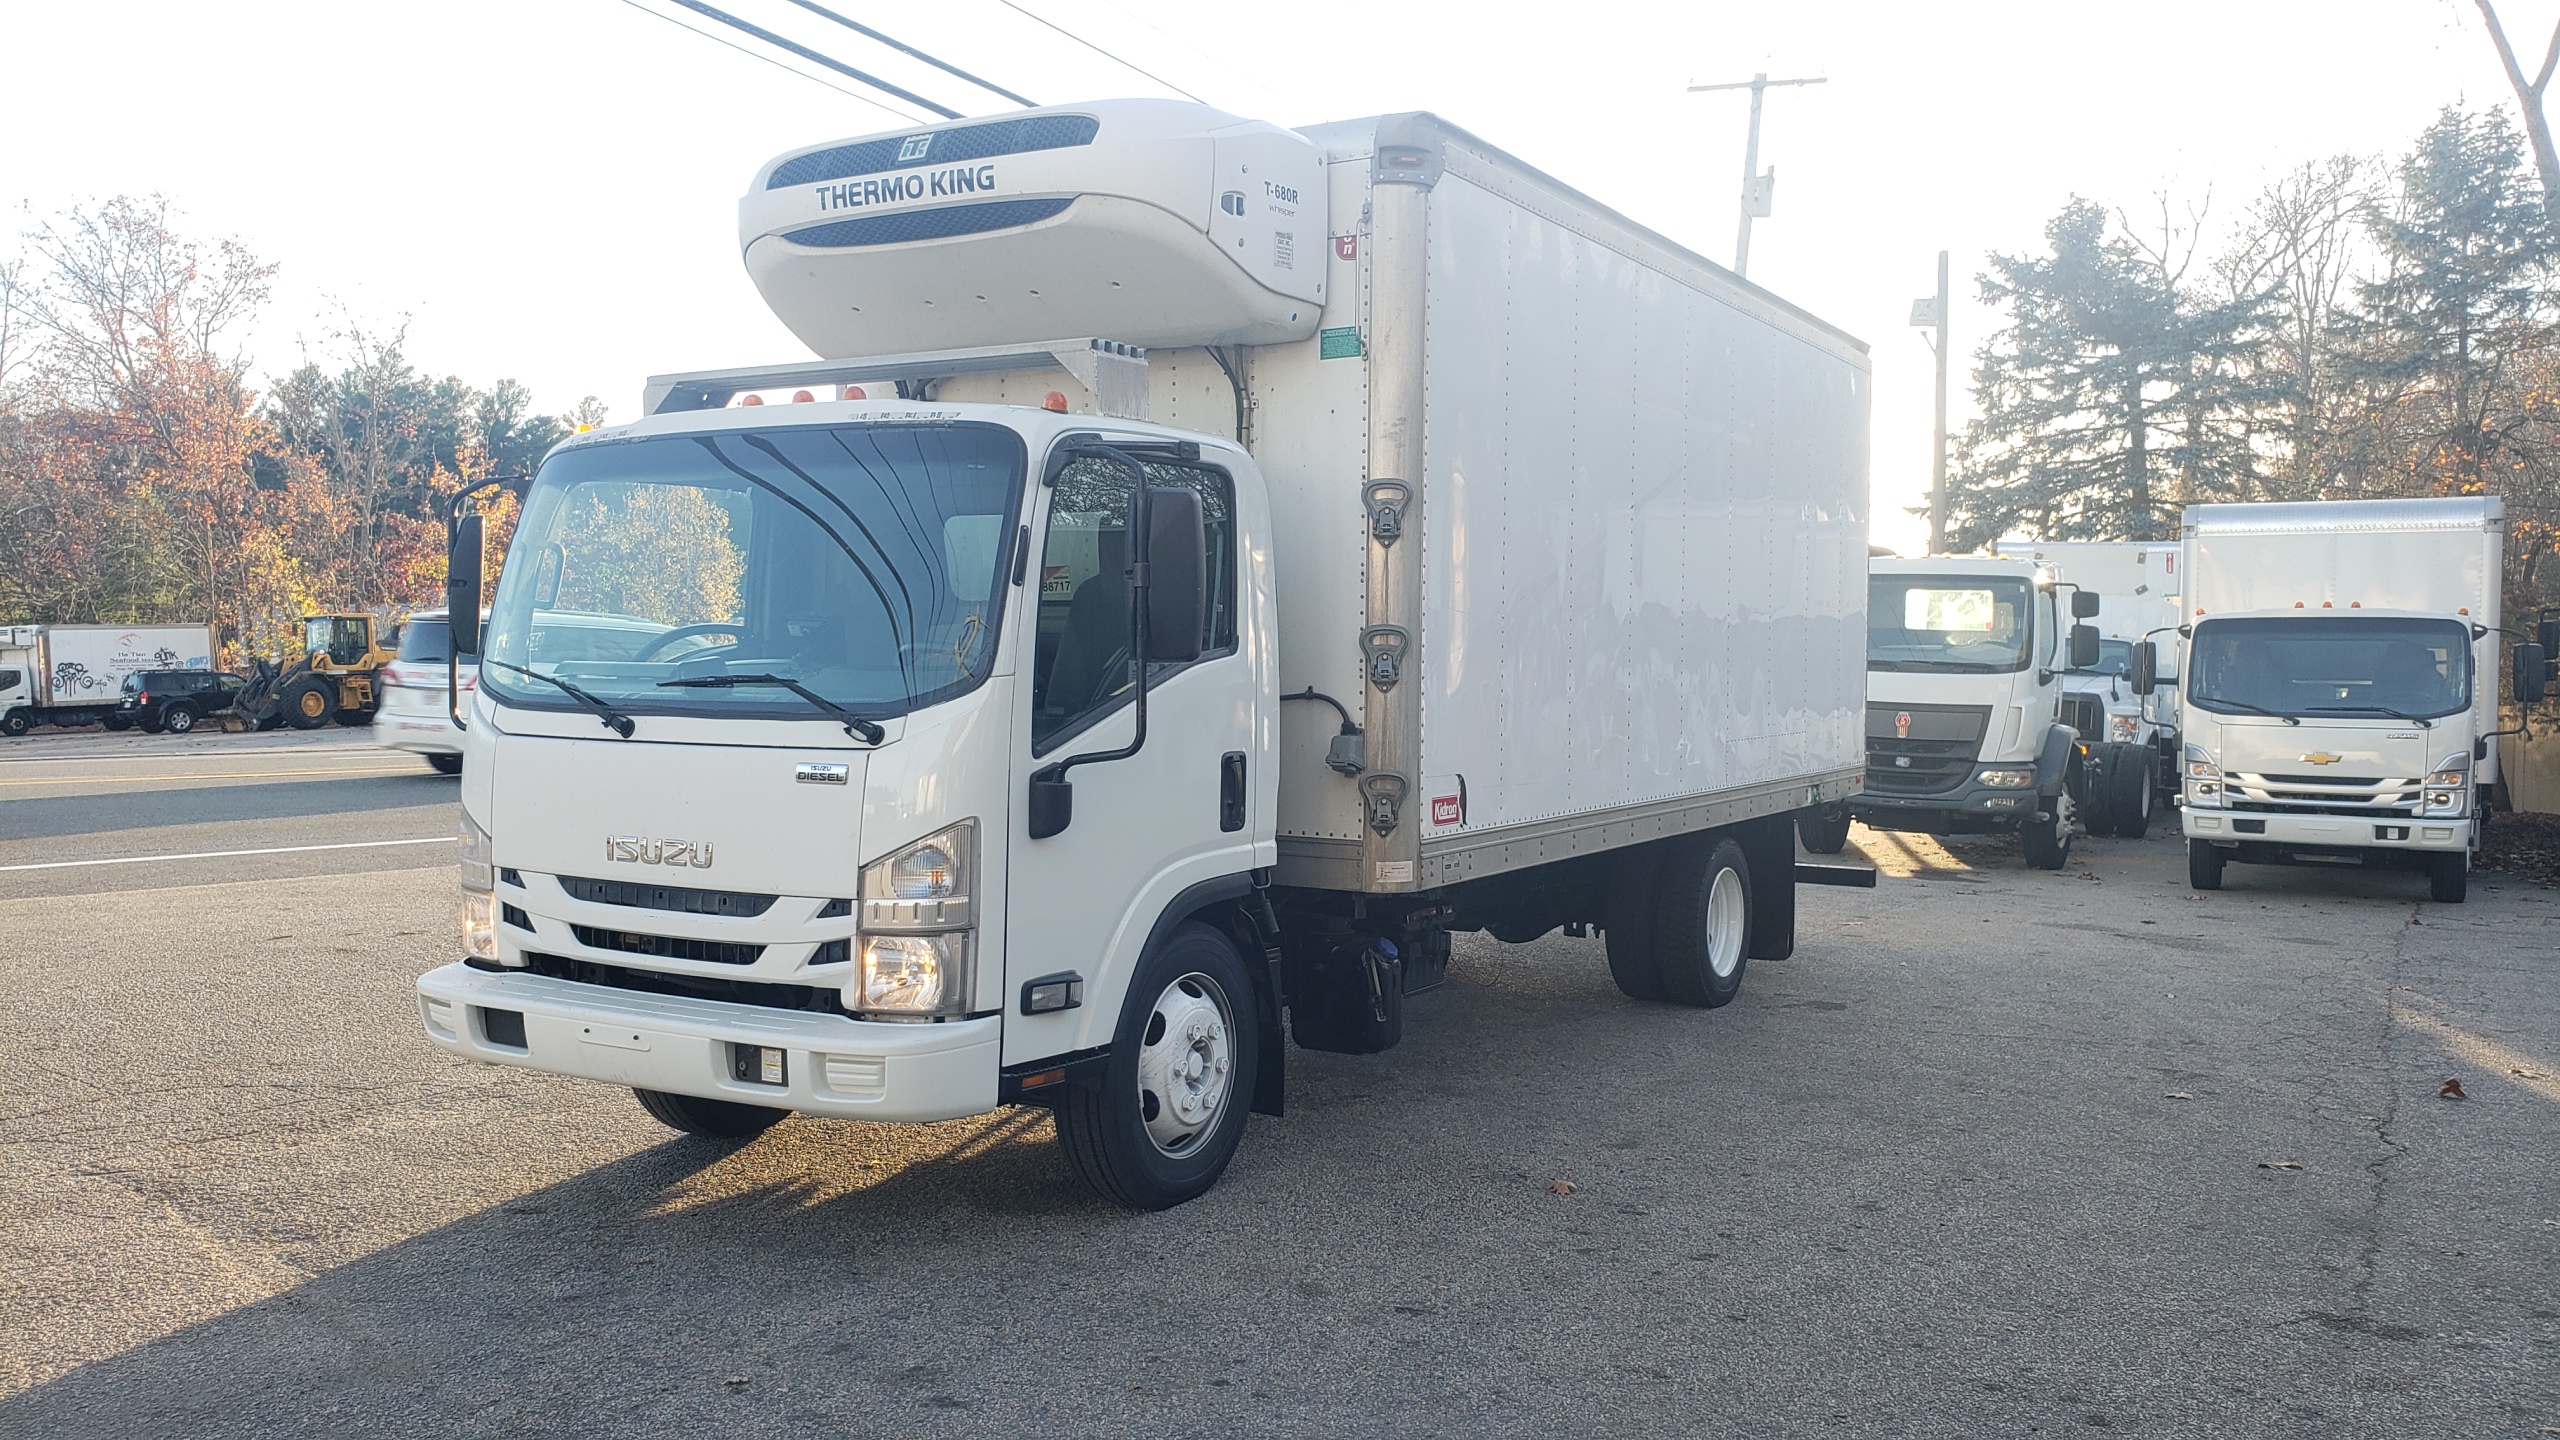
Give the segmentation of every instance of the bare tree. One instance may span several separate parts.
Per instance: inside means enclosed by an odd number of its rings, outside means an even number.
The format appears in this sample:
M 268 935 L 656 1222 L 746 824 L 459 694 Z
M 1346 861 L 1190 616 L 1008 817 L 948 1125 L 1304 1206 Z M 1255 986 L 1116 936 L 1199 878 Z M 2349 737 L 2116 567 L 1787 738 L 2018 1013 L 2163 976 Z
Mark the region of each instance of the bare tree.
M 2560 152 L 2556 152 L 2543 107 L 2545 93 L 2560 65 L 2560 24 L 2555 24 L 2553 35 L 2540 69 L 2531 81 L 2527 81 L 2490 0 L 2476 0 L 2518 101 L 2537 166 L 2547 214 L 2560 221 Z
M 2318 164 L 2306 164 L 2273 182 L 2247 207 L 2238 243 L 2214 266 L 2223 289 L 2232 298 L 2269 291 L 2267 348 L 2261 355 L 2280 409 L 2280 468 L 2288 498 L 2315 497 L 2330 466 L 2326 448 L 2341 400 L 2333 354 L 2336 321 L 2353 299 L 2353 286 L 2370 256 L 2362 241 L 2372 179 L 2371 163 L 2358 157 L 2339 156 Z

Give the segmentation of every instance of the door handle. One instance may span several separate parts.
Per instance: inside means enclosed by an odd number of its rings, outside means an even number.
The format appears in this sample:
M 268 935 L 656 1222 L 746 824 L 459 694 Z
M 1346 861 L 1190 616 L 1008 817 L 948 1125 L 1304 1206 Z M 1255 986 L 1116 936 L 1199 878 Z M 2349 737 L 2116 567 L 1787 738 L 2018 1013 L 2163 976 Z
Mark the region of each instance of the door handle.
M 1246 756 L 1244 752 L 1227 752 L 1220 760 L 1220 830 L 1230 832 L 1243 829 L 1246 821 Z

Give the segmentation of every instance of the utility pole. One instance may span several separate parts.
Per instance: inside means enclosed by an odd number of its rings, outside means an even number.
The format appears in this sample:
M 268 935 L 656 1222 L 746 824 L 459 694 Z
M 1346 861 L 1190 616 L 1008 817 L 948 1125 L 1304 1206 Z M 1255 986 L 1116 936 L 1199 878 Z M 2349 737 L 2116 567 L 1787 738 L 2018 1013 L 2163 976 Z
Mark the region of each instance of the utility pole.
M 1759 169 L 1757 155 L 1765 89 L 1775 86 L 1797 86 L 1827 83 L 1827 77 L 1807 77 L 1772 80 L 1762 71 L 1749 81 L 1688 86 L 1690 93 L 1743 89 L 1751 90 L 1751 101 L 1734 269 L 1737 274 L 1747 276 L 1752 220 L 1770 216 L 1774 187 L 1774 167 L 1764 173 Z
M 1948 323 L 1950 304 L 1948 252 L 1943 250 L 1938 254 L 1936 294 L 1913 302 L 1909 324 L 1935 331 L 1928 339 L 1935 357 L 1935 412 L 1930 509 L 1929 554 L 1946 554 L 1947 497 L 1946 492 L 1948 362 Z

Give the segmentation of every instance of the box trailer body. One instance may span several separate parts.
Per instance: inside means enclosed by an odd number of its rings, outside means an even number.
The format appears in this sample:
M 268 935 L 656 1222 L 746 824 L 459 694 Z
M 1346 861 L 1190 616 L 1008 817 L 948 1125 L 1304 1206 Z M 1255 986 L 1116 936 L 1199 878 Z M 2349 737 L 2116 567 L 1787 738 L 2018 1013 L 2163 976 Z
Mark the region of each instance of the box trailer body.
M 2224 864 L 2344 861 L 2425 869 L 2439 900 L 2461 899 L 2483 796 L 2496 781 L 2497 654 L 2506 520 L 2498 497 L 2188 506 L 2182 555 L 2186 658 L 2180 692 L 2183 778 L 2182 815 L 2195 884 L 2218 887 Z
M 1860 785 L 1868 369 L 1858 343 L 1452 127 L 1414 115 L 1279 132 L 1196 106 L 1114 102 L 817 146 L 768 164 L 740 213 L 750 272 L 788 326 L 851 357 L 653 379 L 643 421 L 566 442 L 537 479 L 506 584 L 496 603 L 465 744 L 464 805 L 523 925 L 485 928 L 472 958 L 420 981 L 430 1038 L 460 1053 L 723 1103 L 860 1118 L 937 1119 L 1020 1099 L 1058 1104 L 1063 1131 L 1147 1088 L 1149 1015 L 1208 1034 L 1181 1064 L 1246 1073 L 1235 1108 L 1277 1106 L 1283 1007 L 1297 1044 L 1365 1052 L 1395 1042 L 1404 994 L 1437 981 L 1451 928 L 1527 940 L 1560 926 L 1607 929 L 1621 984 L 1698 1004 L 1729 999 L 1745 956 L 1782 957 L 1792 943 L 1793 815 Z M 1012 578 L 956 599 L 964 679 L 920 702 L 868 707 L 876 737 L 784 694 L 762 711 L 711 713 L 630 687 L 660 653 L 544 668 L 629 711 L 631 738 L 527 676 L 530 634 L 559 623 L 564 561 L 539 560 L 556 489 L 676 438 L 707 452 L 796 454 L 861 452 L 871 482 L 966 453 L 971 475 L 1019 465 L 1018 493 L 936 479 L 945 543 L 927 568 Z M 1136 641 L 1134 583 L 1165 571 L 1138 497 L 1202 526 L 1207 628 L 1145 689 L 1076 713 L 1090 655 Z M 681 855 L 690 883 L 783 898 L 751 927 L 710 915 L 646 916 L 668 951 L 596 948 L 593 876 L 652 843 Z M 923 1018 L 866 1000 L 884 954 L 922 926 L 949 941 L 949 998 Z M 966 854 L 967 909 L 901 910 L 877 890 L 926 836 Z M 1151 969 L 1193 943 L 1243 955 L 1251 987 L 1208 1018 Z M 1659 889 L 1692 895 L 1722 958 L 1688 970 L 1642 898 Z M 1080 1169 L 1126 1200 L 1169 1204 L 1193 1181 L 1149 1189 L 1069 1135 Z M 765 943 L 743 971 L 677 953 L 723 934 Z M 740 1002 L 761 984 L 820 999 L 786 1016 Z M 628 1024 L 646 1052 L 579 1041 L 599 1024 Z M 938 154 L 977 166 L 962 193 L 930 175 Z M 738 603 L 751 625 L 760 605 L 752 556 Z M 1159 1136 L 1144 1165 L 1187 1163 Z
M 99 722 L 115 712 L 124 678 L 143 671 L 213 668 L 212 628 L 204 625 L 29 625 L 0 628 L 0 728 L 17 735 L 34 724 L 83 725 Z

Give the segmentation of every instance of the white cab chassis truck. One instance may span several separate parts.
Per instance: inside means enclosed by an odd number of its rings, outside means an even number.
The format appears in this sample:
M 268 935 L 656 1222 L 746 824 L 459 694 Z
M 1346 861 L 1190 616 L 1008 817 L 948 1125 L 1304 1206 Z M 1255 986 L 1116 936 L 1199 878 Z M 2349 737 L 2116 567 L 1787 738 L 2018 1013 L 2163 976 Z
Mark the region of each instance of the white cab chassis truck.
M 2088 735 L 2085 823 L 2091 833 L 2138 839 L 2148 835 L 2154 812 L 2172 807 L 2178 788 L 2174 657 L 2179 616 L 2177 578 L 2179 546 L 2174 542 L 2120 541 L 1999 542 L 1995 553 L 2044 564 L 2060 582 L 2097 595 L 2098 605 L 2090 621 L 2099 633 L 2100 653 L 2095 667 L 2068 669 L 2063 685 L 2070 693 L 2092 697 L 2102 711 L 2104 731 Z M 2164 644 L 2171 662 L 2162 665 Z
M 21 736 L 35 725 L 82 726 L 103 721 L 117 726 L 122 683 L 131 674 L 152 671 L 213 668 L 212 630 L 207 625 L 117 625 L 61 624 L 0 627 L 0 735 Z
M 2036 562 L 1988 556 L 1918 558 L 1876 557 L 1869 564 L 1864 790 L 1827 824 L 1804 827 L 1807 847 L 1836 853 L 1851 817 L 1879 829 L 1945 834 L 2017 833 L 2030 865 L 2058 870 L 2066 863 L 2086 791 L 2089 738 L 2103 732 L 2103 713 L 2095 696 L 2072 693 L 2064 684 L 2068 669 L 2093 667 L 2099 655 L 2096 630 L 2067 618 L 2094 612 L 2096 596 L 2064 587 L 2050 570 Z
M 2485 796 L 2496 781 L 2497 646 L 2506 523 L 2498 497 L 2190 506 L 2185 510 L 2182 605 L 2187 617 L 2181 703 L 2184 828 L 2192 887 L 2218 890 L 2227 864 L 2345 864 L 2423 870 L 2439 903 L 2463 901 Z
M 1417 113 L 1288 132 L 1186 104 L 1113 102 L 924 128 L 796 151 L 765 167 L 740 212 L 747 267 L 784 322 L 833 360 L 652 380 L 643 420 L 565 442 L 533 477 L 491 613 L 463 744 L 463 958 L 418 984 L 428 1038 L 458 1055 L 632 1086 L 653 1115 L 691 1133 L 750 1136 L 787 1114 L 923 1122 L 1042 1102 L 1083 1178 L 1129 1205 L 1171 1206 L 1215 1182 L 1252 1112 L 1279 1113 L 1285 1043 L 1356 1054 L 1397 1043 L 1406 999 L 1441 978 L 1451 931 L 1603 933 L 1616 982 L 1638 999 L 1716 1007 L 1736 994 L 1747 962 L 1790 953 L 1797 882 L 1872 883 L 1872 873 L 1796 867 L 1791 821 L 1859 787 L 1869 372 L 1861 344 L 1456 129 Z M 456 519 L 454 615 L 472 614 L 480 557 L 476 518 Z

